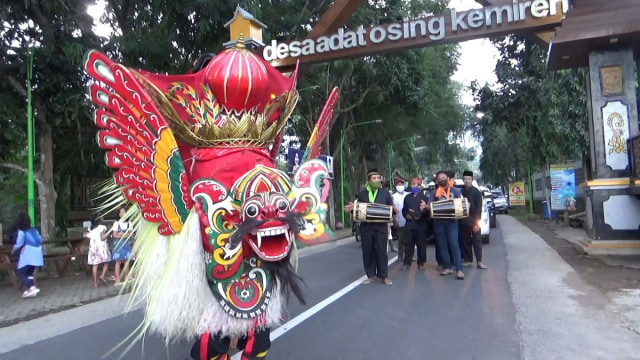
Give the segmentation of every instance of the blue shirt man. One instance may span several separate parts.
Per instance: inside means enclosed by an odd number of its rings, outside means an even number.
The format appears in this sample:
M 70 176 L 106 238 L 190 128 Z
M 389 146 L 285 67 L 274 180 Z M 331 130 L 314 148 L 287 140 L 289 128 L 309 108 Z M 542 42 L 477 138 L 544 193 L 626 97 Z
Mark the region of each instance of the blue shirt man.
M 455 273 L 451 268 L 453 262 L 455 266 L 457 279 L 463 280 L 462 263 L 458 236 L 459 232 L 459 227 L 458 220 L 454 219 L 442 219 L 434 218 L 433 223 L 441 258 L 443 262 L 444 268 L 440 275 L 445 276 Z M 429 197 L 429 203 L 421 206 L 427 208 L 435 202 L 445 200 L 462 197 L 461 191 L 450 183 L 446 171 L 439 171 L 436 175 L 436 180 L 437 186 L 431 193 Z M 453 259 L 449 254 L 448 249 L 451 249 Z

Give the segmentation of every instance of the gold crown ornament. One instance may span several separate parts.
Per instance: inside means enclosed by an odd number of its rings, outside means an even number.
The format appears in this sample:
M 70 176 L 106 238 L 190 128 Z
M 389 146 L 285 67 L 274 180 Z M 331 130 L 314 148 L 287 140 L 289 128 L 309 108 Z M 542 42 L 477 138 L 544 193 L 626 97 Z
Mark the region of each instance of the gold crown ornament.
M 187 145 L 195 147 L 247 147 L 268 148 L 276 139 L 282 131 L 298 100 L 298 93 L 295 89 L 297 77 L 297 68 L 290 77 L 284 76 L 265 61 L 245 48 L 242 37 L 233 48 L 227 49 L 216 56 L 201 70 L 193 74 L 173 76 L 165 76 L 141 72 L 136 77 L 160 106 L 161 111 L 167 120 L 177 140 Z

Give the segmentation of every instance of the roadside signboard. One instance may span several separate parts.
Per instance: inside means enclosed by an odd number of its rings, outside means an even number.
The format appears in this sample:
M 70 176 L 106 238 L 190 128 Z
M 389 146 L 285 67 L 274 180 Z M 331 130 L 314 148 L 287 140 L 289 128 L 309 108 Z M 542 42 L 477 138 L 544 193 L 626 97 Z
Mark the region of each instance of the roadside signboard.
M 526 201 L 525 190 L 524 183 L 519 181 L 520 182 L 513 182 L 509 184 L 509 206 L 524 206 Z
M 576 211 L 576 200 L 575 171 L 574 167 L 564 164 L 552 165 L 550 167 L 551 197 L 551 208 L 554 210 L 561 210 Z

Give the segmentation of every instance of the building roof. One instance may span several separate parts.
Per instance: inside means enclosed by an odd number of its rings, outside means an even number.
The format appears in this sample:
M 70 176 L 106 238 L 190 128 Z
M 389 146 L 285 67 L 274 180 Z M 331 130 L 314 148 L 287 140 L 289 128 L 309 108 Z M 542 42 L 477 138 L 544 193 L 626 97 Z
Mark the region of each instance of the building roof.
M 572 7 L 566 15 L 550 40 L 547 66 L 549 70 L 556 70 L 579 67 L 587 67 L 589 63 L 589 52 L 595 50 L 616 47 L 631 47 L 637 57 L 640 52 L 640 0 L 572 0 Z
M 548 70 L 557 70 L 589 66 L 589 53 L 594 50 L 604 49 L 614 47 L 632 47 L 635 55 L 640 56 L 640 0 L 568 0 L 571 7 L 559 26 L 554 30 L 537 32 L 528 36 L 542 46 L 548 47 L 549 51 L 547 62 Z M 495 6 L 504 5 L 512 2 L 512 0 L 475 0 L 483 6 Z
M 251 21 L 254 22 L 259 25 L 266 30 L 267 26 L 266 25 L 258 20 L 252 15 L 250 13 L 243 9 L 238 5 L 236 8 L 233 18 L 224 25 L 226 29 L 237 17 L 239 15 L 246 19 Z

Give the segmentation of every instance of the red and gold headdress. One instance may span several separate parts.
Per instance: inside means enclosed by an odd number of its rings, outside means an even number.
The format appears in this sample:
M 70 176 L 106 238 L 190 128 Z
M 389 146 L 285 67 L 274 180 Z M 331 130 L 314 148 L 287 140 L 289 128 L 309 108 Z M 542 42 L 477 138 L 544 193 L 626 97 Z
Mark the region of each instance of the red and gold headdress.
M 328 168 L 318 159 L 321 141 L 327 132 L 339 91 L 334 89 L 321 114 L 305 153 L 305 161 L 292 177 L 274 167 L 282 131 L 297 102 L 296 71 L 288 78 L 245 48 L 241 40 L 234 47 L 221 52 L 198 72 L 181 75 L 161 75 L 128 68 L 93 50 L 86 55 L 85 69 L 96 80 L 91 86 L 91 98 L 100 107 L 96 112 L 96 124 L 101 128 L 97 141 L 107 152 L 107 164 L 116 170 L 114 192 L 134 205 L 141 218 L 136 243 L 137 260 L 132 271 L 137 276 L 134 291 L 148 302 L 144 329 L 151 327 L 168 337 L 193 336 L 205 332 L 241 335 L 257 326 L 273 326 L 280 318 L 280 292 L 269 272 L 262 268 L 265 262 L 287 261 L 294 247 L 328 240 L 325 199 L 328 193 Z

